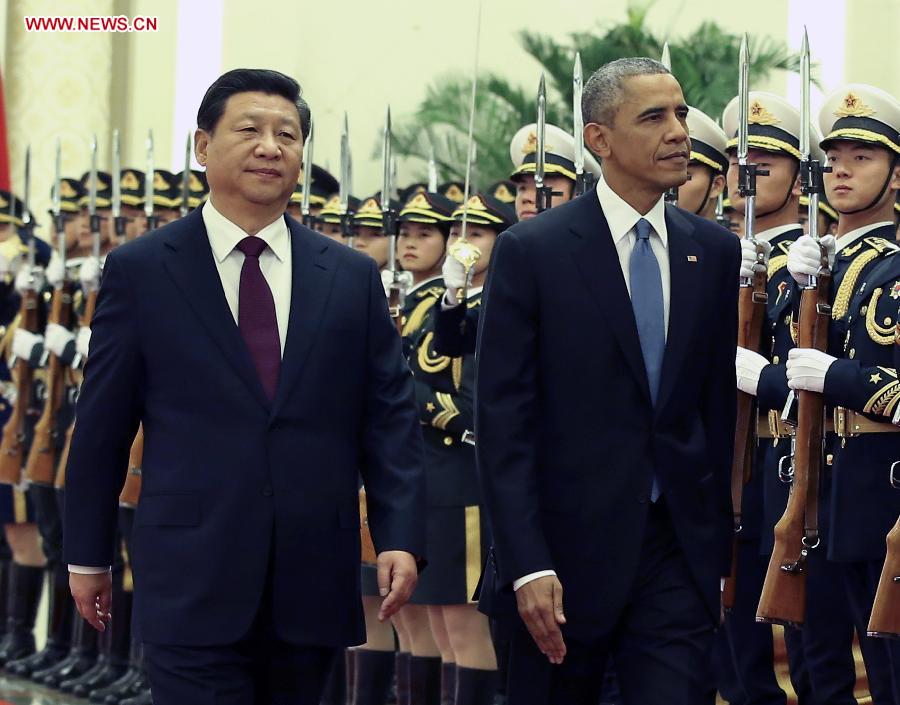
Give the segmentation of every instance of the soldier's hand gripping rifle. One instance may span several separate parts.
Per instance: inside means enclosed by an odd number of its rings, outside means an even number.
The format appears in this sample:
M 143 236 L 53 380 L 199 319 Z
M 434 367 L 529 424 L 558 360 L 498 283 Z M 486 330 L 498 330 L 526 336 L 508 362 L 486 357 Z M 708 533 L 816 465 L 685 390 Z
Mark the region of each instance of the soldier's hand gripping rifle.
M 823 450 L 825 405 L 822 394 L 800 389 L 796 430 L 793 483 L 785 513 L 775 526 L 775 542 L 757 612 L 757 621 L 795 626 L 802 625 L 805 619 L 806 599 L 806 563 L 810 552 L 819 546 L 818 519 L 819 480 Z M 826 348 L 831 309 L 829 297 L 831 275 L 828 253 L 821 245 L 821 266 L 816 276 L 810 277 L 807 285 L 802 288 L 799 318 L 798 347 L 822 350 Z M 800 152 L 802 156 L 800 173 L 803 193 L 809 196 L 809 234 L 818 243 L 818 196 L 823 192 L 822 175 L 826 169 L 816 160 L 810 159 L 809 60 L 808 38 L 805 34 L 801 56 L 802 91 Z
M 594 175 L 584 170 L 584 124 L 581 104 L 583 91 L 583 73 L 580 52 L 576 52 L 573 74 L 573 126 L 574 148 L 574 160 L 576 179 L 574 195 L 578 196 L 588 192 L 594 187 Z
M 25 467 L 26 478 L 32 483 L 53 486 L 57 465 L 57 415 L 62 403 L 65 390 L 66 364 L 54 353 L 50 351 L 47 371 L 46 398 L 41 416 L 35 426 L 33 438 Z M 52 323 L 68 328 L 71 323 L 73 294 L 72 284 L 67 275 L 67 269 L 63 266 L 63 278 L 54 290 L 48 324 Z M 61 211 L 60 189 L 61 183 L 61 146 L 57 140 L 55 178 L 52 203 L 52 212 L 58 239 L 58 254 L 64 264 L 67 256 L 65 225 L 65 217 Z
M 749 55 L 746 36 L 743 38 L 740 56 L 739 107 L 739 142 L 738 147 L 740 194 L 744 200 L 745 218 L 745 239 L 755 247 L 756 257 L 752 270 L 752 278 L 741 278 L 738 302 L 738 346 L 755 351 L 759 351 L 767 303 L 767 250 L 765 244 L 755 239 L 755 204 L 757 175 L 768 175 L 748 160 L 749 140 Z M 742 508 L 743 490 L 751 477 L 756 447 L 757 405 L 755 396 L 738 390 L 734 450 L 731 479 L 734 531 L 731 573 L 724 583 L 722 601 L 725 609 L 731 609 L 735 602 L 738 546 L 737 542 L 743 527 Z
M 900 638 L 900 517 L 897 522 L 888 534 L 886 540 L 887 552 L 867 630 L 868 636 L 877 637 Z M 892 464 L 890 472 L 890 481 L 893 488 L 900 491 L 900 459 Z M 898 321 L 895 332 L 895 358 L 900 364 L 900 323 Z M 898 407 L 891 422 L 900 427 L 900 407 Z
M 16 398 L 11 415 L 4 427 L 0 447 L 0 482 L 7 484 L 19 484 L 22 478 L 25 444 L 25 426 L 27 411 L 31 400 L 33 379 L 33 370 L 27 359 L 16 359 L 13 370 L 15 380 Z M 30 145 L 25 152 L 25 181 L 24 186 L 23 223 L 20 229 L 20 237 L 28 246 L 27 265 L 31 274 L 31 286 L 20 294 L 21 298 L 18 320 L 19 327 L 31 333 L 37 333 L 39 325 L 38 316 L 38 301 L 39 297 L 34 276 L 35 260 L 34 224 L 29 209 L 30 171 Z

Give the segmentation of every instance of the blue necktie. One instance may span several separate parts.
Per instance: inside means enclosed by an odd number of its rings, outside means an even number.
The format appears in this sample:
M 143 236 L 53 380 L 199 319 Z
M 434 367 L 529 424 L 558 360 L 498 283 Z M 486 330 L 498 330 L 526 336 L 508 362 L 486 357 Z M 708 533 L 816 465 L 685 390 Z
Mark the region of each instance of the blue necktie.
M 631 299 L 644 361 L 652 404 L 656 404 L 659 388 L 666 341 L 663 294 L 659 264 L 652 250 L 649 239 L 652 227 L 646 219 L 642 218 L 637 221 L 635 228 L 637 236 L 631 255 L 629 264 Z M 659 498 L 660 491 L 655 477 L 654 477 L 651 499 L 655 502 Z

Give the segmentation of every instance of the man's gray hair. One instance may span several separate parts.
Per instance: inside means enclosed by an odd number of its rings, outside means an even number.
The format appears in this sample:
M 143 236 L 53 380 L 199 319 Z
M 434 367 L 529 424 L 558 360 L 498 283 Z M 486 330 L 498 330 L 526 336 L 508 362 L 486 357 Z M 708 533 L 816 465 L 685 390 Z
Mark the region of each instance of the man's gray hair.
M 584 124 L 593 123 L 612 125 L 623 96 L 625 80 L 634 76 L 666 74 L 672 73 L 659 61 L 646 57 L 628 57 L 615 60 L 602 66 L 593 73 L 585 84 L 583 90 L 581 105 Z

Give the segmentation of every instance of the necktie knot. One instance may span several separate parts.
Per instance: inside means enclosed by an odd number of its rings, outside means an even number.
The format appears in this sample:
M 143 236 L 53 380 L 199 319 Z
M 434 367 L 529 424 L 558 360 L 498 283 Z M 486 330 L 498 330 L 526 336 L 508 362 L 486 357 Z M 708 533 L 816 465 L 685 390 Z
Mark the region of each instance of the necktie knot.
M 266 242 L 261 238 L 254 236 L 249 236 L 242 239 L 236 246 L 246 257 L 258 258 L 267 246 Z
M 649 240 L 650 234 L 652 231 L 652 226 L 646 219 L 640 218 L 637 222 L 635 227 L 638 240 Z

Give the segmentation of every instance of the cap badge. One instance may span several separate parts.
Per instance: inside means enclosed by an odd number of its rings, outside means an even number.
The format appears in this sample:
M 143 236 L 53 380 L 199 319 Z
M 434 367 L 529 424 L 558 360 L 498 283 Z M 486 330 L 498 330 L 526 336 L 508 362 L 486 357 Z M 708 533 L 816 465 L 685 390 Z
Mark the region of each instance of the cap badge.
M 875 114 L 875 110 L 863 102 L 861 98 L 852 92 L 849 92 L 842 100 L 838 109 L 834 111 L 834 115 L 838 117 L 868 117 Z
M 781 121 L 757 99 L 750 104 L 748 121 L 750 124 L 767 125 L 773 125 L 777 124 Z
M 139 181 L 136 175 L 133 171 L 126 171 L 121 180 L 121 187 L 128 190 L 137 190 L 140 188 Z
M 448 187 L 445 193 L 445 197 L 453 201 L 458 203 L 462 203 L 464 199 L 464 195 L 462 191 L 457 184 L 453 184 Z
M 154 173 L 153 184 L 154 191 L 164 191 L 169 189 L 169 185 L 161 173 L 157 171 Z

